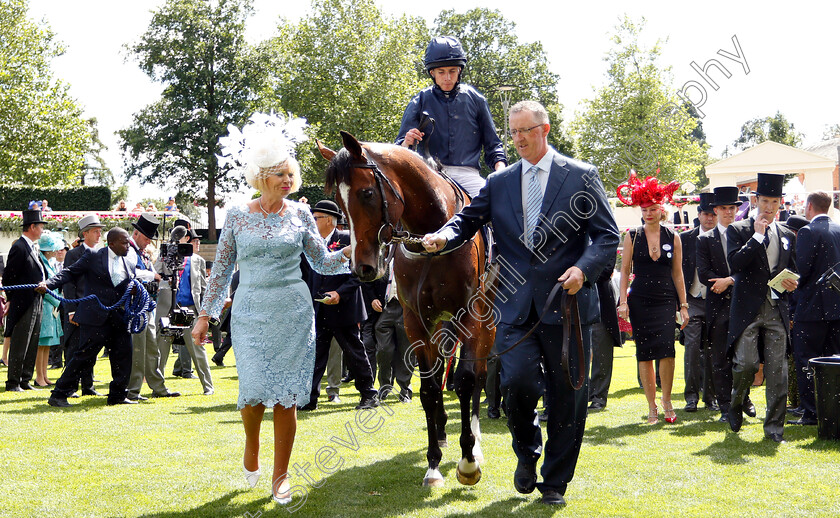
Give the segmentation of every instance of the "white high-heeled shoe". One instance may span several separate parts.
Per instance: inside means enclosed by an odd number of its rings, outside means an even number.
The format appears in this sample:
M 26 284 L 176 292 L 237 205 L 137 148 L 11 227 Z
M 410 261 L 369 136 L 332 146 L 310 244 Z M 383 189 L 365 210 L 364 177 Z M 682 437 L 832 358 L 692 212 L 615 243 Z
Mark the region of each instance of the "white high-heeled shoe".
M 284 485 L 289 488 L 287 490 L 280 494 L 284 496 L 277 496 L 272 489 L 272 499 L 276 504 L 281 505 L 286 505 L 292 502 L 292 494 L 291 489 L 288 484 L 283 483 L 285 484 L 281 484 L 281 489 Z
M 243 472 L 246 480 L 252 489 L 256 486 L 261 475 L 261 471 L 259 467 L 254 471 L 249 471 L 243 465 Z

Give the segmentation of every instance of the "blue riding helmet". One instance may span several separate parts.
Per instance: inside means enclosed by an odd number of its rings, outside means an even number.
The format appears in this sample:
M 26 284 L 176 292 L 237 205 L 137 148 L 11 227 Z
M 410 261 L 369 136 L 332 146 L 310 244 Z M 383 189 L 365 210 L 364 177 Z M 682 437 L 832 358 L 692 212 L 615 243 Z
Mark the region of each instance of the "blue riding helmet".
M 435 68 L 449 66 L 458 66 L 463 70 L 467 62 L 467 59 L 460 42 L 457 38 L 450 36 L 440 36 L 432 39 L 426 49 L 424 61 L 427 72 Z

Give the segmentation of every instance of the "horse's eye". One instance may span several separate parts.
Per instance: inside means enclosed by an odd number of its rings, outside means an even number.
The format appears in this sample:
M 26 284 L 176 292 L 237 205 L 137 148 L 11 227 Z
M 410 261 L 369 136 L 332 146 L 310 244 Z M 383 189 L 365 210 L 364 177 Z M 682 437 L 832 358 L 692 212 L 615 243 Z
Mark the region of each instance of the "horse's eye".
M 373 197 L 374 193 L 373 189 L 367 188 L 361 190 L 361 194 L 362 198 L 367 199 L 369 199 Z

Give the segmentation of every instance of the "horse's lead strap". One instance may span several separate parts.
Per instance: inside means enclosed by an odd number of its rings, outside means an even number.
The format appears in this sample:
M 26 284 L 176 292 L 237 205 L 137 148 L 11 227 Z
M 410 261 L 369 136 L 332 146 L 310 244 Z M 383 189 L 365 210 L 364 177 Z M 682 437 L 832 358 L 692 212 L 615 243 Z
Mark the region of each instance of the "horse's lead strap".
M 581 325 L 578 304 L 575 295 L 570 294 L 564 290 L 561 296 L 561 306 L 564 312 L 563 317 L 563 339 L 561 357 L 562 366 L 570 385 L 574 390 L 578 390 L 582 388 L 585 380 L 585 372 L 584 350 Z M 572 376 L 570 368 L 570 338 L 573 327 L 577 344 L 578 356 L 578 377 L 576 382 L 572 382 Z

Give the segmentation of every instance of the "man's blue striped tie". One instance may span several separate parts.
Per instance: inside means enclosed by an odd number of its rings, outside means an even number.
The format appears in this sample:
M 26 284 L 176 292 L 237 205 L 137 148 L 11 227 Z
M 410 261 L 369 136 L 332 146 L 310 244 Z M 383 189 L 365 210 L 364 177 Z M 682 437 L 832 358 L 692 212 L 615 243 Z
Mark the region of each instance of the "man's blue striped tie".
M 528 178 L 528 190 L 526 210 L 526 225 L 527 246 L 532 250 L 534 246 L 533 237 L 534 230 L 537 226 L 542 202 L 543 195 L 537 175 L 540 169 L 535 165 L 530 168 L 527 172 Z

